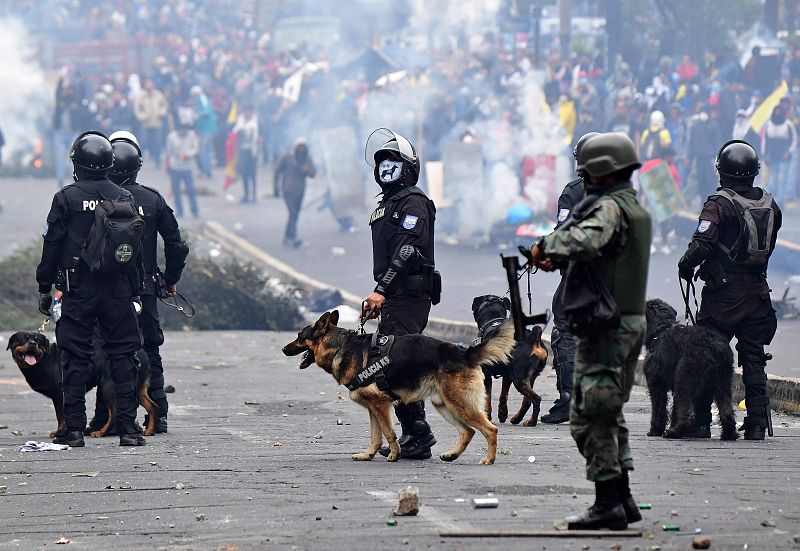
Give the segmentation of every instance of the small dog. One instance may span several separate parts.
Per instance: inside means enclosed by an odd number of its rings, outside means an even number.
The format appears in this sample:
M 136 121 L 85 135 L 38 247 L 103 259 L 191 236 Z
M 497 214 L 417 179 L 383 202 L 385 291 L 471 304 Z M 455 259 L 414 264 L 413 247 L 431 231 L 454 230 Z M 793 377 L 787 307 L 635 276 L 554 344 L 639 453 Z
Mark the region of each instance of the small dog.
M 498 420 L 503 424 L 508 416 L 508 394 L 511 384 L 523 395 L 523 401 L 519 410 L 509 421 L 513 424 L 519 424 L 529 409 L 533 406 L 532 414 L 529 420 L 524 422 L 522 426 L 537 426 L 540 409 L 541 398 L 533 389 L 533 384 L 546 365 L 548 354 L 541 340 L 542 328 L 535 324 L 533 330 L 526 329 L 524 340 L 516 343 L 510 362 L 494 363 L 483 366 L 485 390 L 486 388 L 485 409 L 490 420 L 492 415 L 492 377 L 502 375 L 503 379 L 498 408 Z M 473 316 L 478 326 L 481 341 L 491 338 L 500 326 L 507 318 L 511 306 L 508 298 L 491 295 L 474 297 L 472 305 Z
M 678 324 L 676 310 L 660 299 L 651 299 L 646 302 L 646 326 L 645 345 L 647 353 L 643 364 L 652 406 L 651 425 L 648 436 L 663 436 L 669 438 L 681 438 L 695 423 L 695 407 L 705 407 L 712 399 L 717 403 L 722 429 L 721 440 L 735 440 L 738 436 L 736 432 L 732 393 L 733 365 L 733 352 L 724 336 L 710 328 L 699 326 L 689 326 Z M 667 420 L 667 395 L 670 390 L 673 396 L 672 410 L 669 429 L 665 431 Z
M 60 352 L 56 343 L 50 343 L 46 336 L 37 332 L 18 332 L 11 336 L 7 347 L 31 389 L 49 398 L 54 406 L 58 427 L 49 434 L 54 438 L 57 431 L 64 427 L 63 398 L 63 367 Z M 108 408 L 108 419 L 103 427 L 89 433 L 93 437 L 103 437 L 115 428 L 116 395 L 115 388 L 110 372 L 110 366 L 107 356 L 100 346 L 95 346 L 95 353 L 92 359 L 92 372 L 87 383 L 87 392 L 99 385 L 98 391 Z M 150 415 L 144 431 L 145 437 L 154 434 L 157 407 L 148 397 L 149 379 L 149 361 L 143 350 L 138 350 L 137 355 L 137 381 L 136 394 L 138 402 Z
M 509 361 L 515 343 L 512 324 L 504 323 L 494 337 L 479 345 L 467 348 L 422 335 L 396 336 L 390 354 L 379 362 L 369 363 L 372 335 L 364 335 L 337 327 L 339 314 L 336 310 L 323 314 L 318 321 L 302 329 L 295 340 L 283 347 L 283 353 L 288 356 L 302 355 L 299 366 L 302 370 L 314 363 L 333 376 L 338 383 L 351 386 L 350 398 L 369 410 L 371 443 L 367 450 L 352 456 L 353 460 L 370 461 L 382 445 L 384 435 L 388 441 L 390 450 L 388 461 L 398 461 L 400 450 L 392 424 L 391 405 L 395 400 L 410 403 L 430 398 L 441 415 L 459 430 L 459 442 L 449 451 L 439 456 L 443 461 L 454 461 L 463 453 L 478 429 L 487 440 L 487 454 L 479 463 L 492 464 L 496 460 L 498 427 L 490 423 L 482 406 L 485 391 L 481 366 L 488 363 Z M 358 387 L 352 386 L 357 377 L 371 373 L 379 364 L 386 367 L 380 370 L 384 376 L 385 390 L 380 390 L 377 382 Z

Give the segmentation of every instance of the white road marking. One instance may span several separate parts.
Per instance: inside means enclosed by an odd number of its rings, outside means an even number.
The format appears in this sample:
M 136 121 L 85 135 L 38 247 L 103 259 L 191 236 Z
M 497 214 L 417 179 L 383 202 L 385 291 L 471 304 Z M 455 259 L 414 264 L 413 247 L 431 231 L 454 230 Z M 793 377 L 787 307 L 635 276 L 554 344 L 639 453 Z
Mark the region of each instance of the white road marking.
M 462 521 L 458 521 L 430 506 L 423 503 L 417 515 L 432 523 L 444 531 L 472 531 L 476 530 L 473 526 L 466 522 Z M 368 491 L 367 493 L 382 500 L 387 503 L 396 504 L 398 497 L 397 493 L 377 490 L 379 491 Z

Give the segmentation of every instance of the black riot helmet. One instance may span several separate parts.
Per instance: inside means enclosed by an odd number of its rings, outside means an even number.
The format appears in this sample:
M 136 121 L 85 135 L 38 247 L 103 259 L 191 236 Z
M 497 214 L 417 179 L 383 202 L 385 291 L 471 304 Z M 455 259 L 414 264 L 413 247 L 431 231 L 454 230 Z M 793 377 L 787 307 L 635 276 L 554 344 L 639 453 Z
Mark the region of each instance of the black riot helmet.
M 581 150 L 586 141 L 591 138 L 600 134 L 597 132 L 589 132 L 582 135 L 577 141 L 573 149 L 573 156 L 577 162 Z
M 84 172 L 100 175 L 105 175 L 114 163 L 114 154 L 111 144 L 104 134 L 98 131 L 88 131 L 79 135 L 74 141 L 70 151 L 70 158 L 76 171 L 79 169 Z
M 365 150 L 365 159 L 368 165 L 373 167 L 375 181 L 384 189 L 397 184 L 408 186 L 415 186 L 418 180 L 420 171 L 420 160 L 412 144 L 403 136 L 385 128 L 381 128 L 374 131 L 368 138 Z
M 586 140 L 579 152 L 577 171 L 593 177 L 600 178 L 627 169 L 632 171 L 642 166 L 632 140 L 626 134 L 614 132 L 599 134 Z
M 121 185 L 129 180 L 135 180 L 136 175 L 142 166 L 142 154 L 135 136 L 131 133 L 126 131 L 117 131 L 112 134 L 109 140 L 112 146 L 114 157 L 114 162 L 112 167 L 109 171 L 109 178 L 116 184 Z
M 753 146 L 747 142 L 742 140 L 732 140 L 725 143 L 720 149 L 717 155 L 715 166 L 722 180 L 728 179 L 737 181 L 737 183 L 751 183 L 760 170 L 760 164 L 757 152 Z

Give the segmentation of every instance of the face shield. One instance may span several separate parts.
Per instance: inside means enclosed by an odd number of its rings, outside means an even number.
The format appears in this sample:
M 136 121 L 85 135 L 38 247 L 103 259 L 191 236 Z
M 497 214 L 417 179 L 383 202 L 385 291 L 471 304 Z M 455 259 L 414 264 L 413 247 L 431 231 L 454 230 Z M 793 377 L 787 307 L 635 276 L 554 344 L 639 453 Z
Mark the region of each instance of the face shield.
M 381 128 L 374 131 L 368 138 L 365 150 L 365 160 L 369 166 L 375 168 L 376 164 L 375 155 L 381 151 L 391 151 L 403 159 L 413 164 L 417 162 L 416 152 L 410 142 L 404 137 L 385 128 Z

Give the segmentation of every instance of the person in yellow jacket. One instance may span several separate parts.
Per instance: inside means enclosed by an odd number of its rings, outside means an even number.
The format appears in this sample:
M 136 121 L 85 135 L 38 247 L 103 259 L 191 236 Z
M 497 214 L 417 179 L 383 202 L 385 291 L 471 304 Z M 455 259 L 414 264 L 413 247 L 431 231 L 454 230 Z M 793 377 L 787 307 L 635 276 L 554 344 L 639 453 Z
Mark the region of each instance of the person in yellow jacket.
M 643 131 L 640 142 L 640 156 L 643 161 L 647 161 L 653 159 L 661 157 L 664 150 L 671 146 L 672 141 L 670 133 L 665 127 L 665 115 L 660 111 L 656 110 L 651 113 L 649 127 Z

